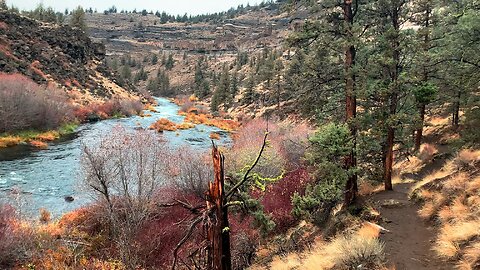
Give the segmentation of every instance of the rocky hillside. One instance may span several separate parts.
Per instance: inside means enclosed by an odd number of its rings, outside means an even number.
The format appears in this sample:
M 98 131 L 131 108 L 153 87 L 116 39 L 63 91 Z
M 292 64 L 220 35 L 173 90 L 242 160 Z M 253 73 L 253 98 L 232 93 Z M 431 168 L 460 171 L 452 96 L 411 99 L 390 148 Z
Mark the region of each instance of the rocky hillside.
M 86 15 L 86 22 L 92 39 L 105 44 L 107 52 L 108 60 L 130 57 L 138 62 L 144 62 L 140 65 L 149 73 L 149 78 L 153 79 L 161 67 L 160 63 L 152 65 L 142 59 L 151 58 L 154 53 L 161 59 L 161 55 L 172 55 L 175 60 L 175 67 L 167 72 L 170 78 L 170 86 L 178 93 L 191 93 L 195 70 L 195 65 L 200 57 L 205 56 L 212 60 L 208 65 L 206 72 L 221 72 L 223 63 L 228 63 L 233 65 L 239 53 L 245 52 L 251 55 L 260 54 L 265 49 L 283 51 L 283 43 L 293 29 L 299 28 L 303 23 L 306 16 L 305 11 L 286 12 L 277 4 L 249 10 L 237 14 L 233 17 L 200 22 L 173 22 L 161 23 L 160 18 L 153 14 L 129 13 L 94 13 Z M 137 86 L 142 89 L 146 84 L 141 82 Z M 140 67 L 133 68 L 133 73 L 138 72 Z
M 133 86 L 127 84 L 122 86 L 118 85 L 114 75 L 104 63 L 105 55 L 105 45 L 93 42 L 83 31 L 63 25 L 61 26 L 44 23 L 10 12 L 0 11 L 0 71 L 7 73 L 21 73 L 42 84 L 52 84 L 63 89 L 78 103 L 87 103 L 91 101 L 114 97 L 129 98 L 136 96 L 133 90 Z
M 184 51 L 191 53 L 235 53 L 239 51 L 251 51 L 264 47 L 277 47 L 289 28 L 293 28 L 304 20 L 306 15 L 299 12 L 289 14 L 285 12 L 277 5 L 273 5 L 254 11 L 250 10 L 233 18 L 207 22 L 191 23 L 168 22 L 161 25 L 159 18 L 153 14 L 147 14 L 143 16 L 139 13 L 113 13 L 107 14 L 99 13 L 87 14 L 86 19 L 90 34 L 95 39 L 106 41 L 107 50 L 111 53 L 124 53 L 133 49 L 147 51 L 151 50 Z

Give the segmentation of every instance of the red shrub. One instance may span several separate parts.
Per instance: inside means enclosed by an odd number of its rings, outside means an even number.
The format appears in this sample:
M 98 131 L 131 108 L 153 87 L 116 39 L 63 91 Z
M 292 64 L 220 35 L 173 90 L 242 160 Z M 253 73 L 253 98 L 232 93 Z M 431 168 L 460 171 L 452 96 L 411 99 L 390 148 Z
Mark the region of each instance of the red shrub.
M 180 206 L 160 208 L 155 212 L 155 218 L 148 222 L 140 231 L 137 235 L 138 249 L 139 255 L 142 259 L 142 261 L 147 263 L 151 267 L 155 267 L 158 269 L 167 269 L 173 263 L 173 252 L 176 246 L 184 236 L 187 231 L 193 217 L 190 211 Z M 165 202 L 170 202 L 175 198 L 196 206 L 204 203 L 204 201 L 193 194 L 184 193 L 175 189 L 164 189 L 159 192 L 160 201 Z M 201 245 L 205 238 L 201 224 L 199 223 L 189 241 L 183 246 L 179 252 L 179 258 L 187 261 L 188 255 Z
M 263 193 L 256 193 L 254 196 L 260 199 L 266 213 L 270 215 L 276 224 L 275 231 L 277 233 L 284 233 L 290 228 L 296 225 L 297 220 L 292 216 L 291 212 L 293 207 L 292 206 L 291 197 L 296 193 L 303 194 L 307 185 L 310 180 L 309 174 L 305 169 L 301 168 L 286 174 L 284 178 L 268 186 L 266 191 Z
M 260 237 L 259 230 L 252 228 L 251 224 L 253 224 L 253 217 L 249 216 L 244 217 L 240 215 L 230 215 L 229 219 L 231 231 L 231 246 L 232 262 L 232 266 L 234 270 L 240 270 L 248 268 L 251 264 L 255 256 L 257 245 L 258 247 Z

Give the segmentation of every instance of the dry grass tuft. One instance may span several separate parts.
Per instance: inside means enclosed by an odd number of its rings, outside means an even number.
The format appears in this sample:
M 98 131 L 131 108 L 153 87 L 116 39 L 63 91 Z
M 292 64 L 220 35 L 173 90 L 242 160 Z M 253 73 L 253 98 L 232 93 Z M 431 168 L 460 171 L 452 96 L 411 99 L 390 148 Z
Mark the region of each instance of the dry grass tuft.
M 421 145 L 420 150 L 419 157 L 422 162 L 427 162 L 432 160 L 436 153 L 437 155 L 438 151 L 438 150 L 436 146 L 431 144 L 426 143 Z
M 413 186 L 411 190 L 413 192 L 415 192 L 436 180 L 445 178 L 449 176 L 451 176 L 457 171 L 457 167 L 455 165 L 453 160 L 450 160 L 445 164 L 441 170 L 435 171 L 428 175 L 421 181 L 420 181 Z
M 183 130 L 190 129 L 195 127 L 195 124 L 186 122 L 182 122 L 182 123 L 177 125 L 177 129 Z
M 455 223 L 455 224 L 446 223 L 441 229 L 437 240 L 435 244 L 434 249 L 438 255 L 444 258 L 451 259 L 456 258 L 460 250 L 460 246 L 466 243 L 476 237 L 480 236 L 480 219 L 475 220 Z
M 437 213 L 440 208 L 446 203 L 447 199 L 443 193 L 431 191 L 428 193 L 432 195 L 431 199 L 427 200 L 423 206 L 418 212 L 418 213 L 422 218 L 427 219 L 432 219 Z
M 474 178 L 470 180 L 467 184 L 467 185 L 466 189 L 467 193 L 474 195 L 476 193 L 480 190 L 480 176 L 475 178 Z
M 357 231 L 357 235 L 362 238 L 378 238 L 380 235 L 380 230 L 381 232 L 380 226 L 377 225 L 369 222 L 365 222 L 362 227 Z
M 145 110 L 147 110 L 151 112 L 156 113 L 158 112 L 152 104 L 148 104 L 145 106 Z
M 338 250 L 338 255 L 335 259 L 335 266 L 341 269 L 358 269 L 361 267 L 367 269 L 377 269 L 383 266 L 385 259 L 384 248 L 384 244 L 380 242 L 377 238 L 368 238 L 356 236 L 347 236 L 336 240 L 333 245 L 336 245 Z
M 359 188 L 359 195 L 361 196 L 365 196 L 370 195 L 376 192 L 377 192 L 383 188 L 383 185 L 379 185 L 375 186 L 368 182 L 364 181 L 365 182 L 360 183 Z
M 454 243 L 450 241 L 448 241 L 438 240 L 438 242 L 437 240 L 433 249 L 437 254 L 439 256 L 446 259 L 450 259 L 454 258 L 457 254 L 459 250 L 459 246 Z
M 477 150 L 465 149 L 461 151 L 460 151 L 457 157 L 457 161 L 461 163 L 468 164 L 474 163 L 480 161 L 480 150 Z
M 467 173 L 461 172 L 451 177 L 443 183 L 443 188 L 450 192 L 453 191 L 464 191 L 467 187 L 468 182 L 470 181 L 469 176 Z
M 274 257 L 269 269 L 279 269 L 292 270 L 297 269 L 308 270 L 331 269 L 359 269 L 360 265 L 362 269 L 385 269 L 385 262 L 384 245 L 378 239 L 380 228 L 374 224 L 366 223 L 361 226 L 359 230 L 353 233 L 338 236 L 330 242 L 325 242 L 321 240 L 317 241 L 311 250 L 299 254 L 294 252 L 283 257 Z M 251 268 L 254 269 L 263 269 L 261 268 Z
M 396 171 L 400 171 L 403 173 L 416 173 L 420 171 L 425 165 L 425 163 L 419 158 L 415 156 L 413 156 L 406 159 L 395 164 L 394 167 Z

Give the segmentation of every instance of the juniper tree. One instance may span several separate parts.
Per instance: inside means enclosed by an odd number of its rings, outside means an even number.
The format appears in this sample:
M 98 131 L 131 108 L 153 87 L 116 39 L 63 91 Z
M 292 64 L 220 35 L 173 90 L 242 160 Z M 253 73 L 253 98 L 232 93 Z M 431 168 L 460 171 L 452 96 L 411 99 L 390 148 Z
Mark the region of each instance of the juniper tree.
M 168 58 L 165 63 L 165 67 L 167 70 L 171 70 L 174 66 L 175 60 L 174 62 L 173 55 L 171 54 L 169 54 Z
M 152 65 L 156 65 L 158 62 L 158 58 L 157 54 L 153 54 L 151 62 Z
M 196 96 L 200 99 L 202 99 L 209 95 L 210 91 L 210 87 L 208 82 L 206 79 L 206 75 L 204 71 L 206 70 L 206 67 L 203 56 L 198 61 L 195 67 L 194 84 L 194 92 Z
M 218 106 L 223 103 L 225 106 L 229 105 L 231 101 L 230 88 L 230 78 L 229 71 L 227 65 L 224 65 L 218 84 L 212 97 L 211 106 L 212 111 L 216 112 L 217 110 L 218 112 Z
M 242 104 L 248 105 L 252 103 L 253 103 L 256 97 L 255 90 L 255 75 L 253 71 L 252 69 L 247 79 L 245 92 L 244 93 L 242 99 Z
M 87 31 L 87 27 L 85 21 L 85 13 L 84 9 L 80 6 L 79 6 L 75 9 L 74 9 L 71 15 L 70 22 L 70 26 L 79 28 L 80 29 L 85 32 Z

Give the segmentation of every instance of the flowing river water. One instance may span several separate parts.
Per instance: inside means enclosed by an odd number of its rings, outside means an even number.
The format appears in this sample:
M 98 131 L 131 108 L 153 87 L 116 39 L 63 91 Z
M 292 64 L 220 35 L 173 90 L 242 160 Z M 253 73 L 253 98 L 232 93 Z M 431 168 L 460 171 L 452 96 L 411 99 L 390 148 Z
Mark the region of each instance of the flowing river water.
M 27 145 L 21 145 L 9 148 L 0 149 L 0 202 L 5 202 L 17 208 L 23 216 L 30 218 L 36 218 L 43 207 L 57 217 L 64 213 L 87 204 L 91 201 L 91 195 L 81 186 L 80 164 L 81 146 L 109 135 L 113 128 L 120 126 L 128 130 L 132 130 L 141 127 L 146 129 L 159 118 L 166 118 L 176 123 L 182 123 L 185 117 L 178 115 L 179 107 L 167 99 L 157 98 L 158 104 L 155 108 L 157 112 L 144 111 L 148 114 L 152 117 L 143 117 L 136 116 L 128 118 L 106 120 L 91 124 L 86 124 L 79 127 L 76 133 L 70 135 L 49 145 L 47 150 L 39 150 Z M 163 136 L 170 146 L 174 147 L 186 145 L 205 150 L 211 146 L 210 133 L 216 132 L 222 135 L 219 144 L 224 145 L 231 142 L 227 133 L 217 128 L 204 125 L 197 125 L 193 128 L 176 132 L 165 132 L 158 136 Z M 67 202 L 66 197 L 73 197 L 73 202 Z

